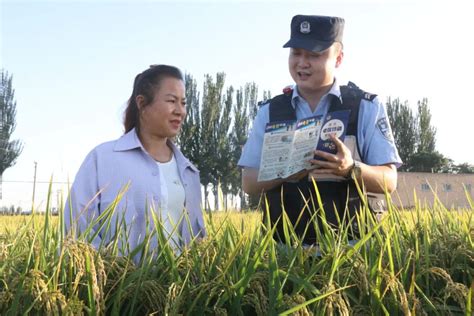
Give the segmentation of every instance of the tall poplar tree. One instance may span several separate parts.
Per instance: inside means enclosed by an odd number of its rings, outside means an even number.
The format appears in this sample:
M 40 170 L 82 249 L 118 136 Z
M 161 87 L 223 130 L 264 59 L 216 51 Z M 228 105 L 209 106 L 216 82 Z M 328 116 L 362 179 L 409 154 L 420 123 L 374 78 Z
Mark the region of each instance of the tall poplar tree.
M 241 209 L 245 209 L 247 207 L 246 198 L 241 186 L 241 169 L 237 165 L 248 137 L 250 124 L 256 114 L 258 89 L 257 85 L 254 83 L 247 83 L 245 86 L 236 91 L 236 100 L 234 108 L 234 122 L 231 135 L 232 161 L 233 166 L 230 173 L 232 181 L 231 185 L 232 189 L 231 190 L 232 194 L 240 196 L 240 203 Z
M 417 120 L 419 124 L 419 136 L 417 152 L 423 152 L 429 153 L 435 151 L 436 143 L 436 128 L 431 125 L 431 114 L 428 105 L 428 98 L 424 98 L 420 101 L 418 101 L 418 107 Z
M 3 174 L 5 170 L 15 165 L 17 159 L 21 153 L 23 148 L 21 141 L 17 140 L 10 140 L 11 136 L 15 129 L 16 125 L 16 102 L 14 99 L 14 90 L 12 86 L 12 76 L 2 69 L 1 71 L 0 86 L 0 200 L 2 197 L 2 189 L 1 187 Z
M 452 161 L 440 153 L 436 149 L 436 129 L 431 124 L 431 114 L 428 106 L 428 102 L 427 98 L 423 98 L 422 100 L 417 102 L 417 106 L 418 110 L 416 118 L 418 125 L 418 139 L 416 152 L 412 157 L 411 166 L 410 171 L 419 172 L 432 172 L 436 173 L 443 172 L 453 172 L 451 165 L 452 165 Z
M 258 101 L 258 89 L 256 83 L 252 83 L 247 85 L 245 91 L 245 95 L 244 100 L 250 116 L 250 123 L 248 129 L 247 135 L 249 134 L 253 126 L 253 122 L 259 108 Z M 260 200 L 260 195 L 248 195 L 248 202 L 244 203 L 249 206 L 248 207 L 253 209 L 257 208 Z M 270 91 L 263 91 L 263 100 L 267 100 L 271 98 L 271 94 Z
M 183 124 L 180 132 L 177 137 L 177 141 L 183 154 L 192 162 L 196 165 L 200 159 L 201 149 L 200 139 L 201 127 L 199 93 L 196 80 L 189 74 L 185 74 L 186 104 L 187 115 Z
M 413 113 L 407 102 L 402 103 L 399 98 L 391 99 L 389 97 L 386 103 L 388 117 L 391 125 L 395 143 L 401 158 L 404 163 L 400 169 L 400 171 L 410 171 L 412 157 L 416 153 L 418 140 L 418 130 L 416 118 Z
M 224 206 L 227 210 L 227 198 L 229 193 L 231 193 L 231 176 L 230 172 L 233 167 L 232 162 L 232 148 L 230 139 L 230 135 L 232 124 L 232 115 L 234 88 L 231 86 L 226 89 L 225 97 L 221 97 L 222 103 L 219 108 L 220 112 L 219 119 L 215 131 L 216 147 L 217 151 L 215 156 L 216 162 L 216 168 L 215 170 L 216 178 L 213 184 L 214 190 L 214 194 L 216 205 L 216 210 L 218 207 L 218 188 L 221 188 L 223 195 Z
M 216 159 L 217 151 L 217 146 L 216 129 L 219 123 L 221 99 L 225 78 L 225 74 L 222 72 L 216 74 L 216 78 L 215 83 L 212 76 L 208 74 L 205 75 L 205 79 L 203 87 L 203 95 L 201 109 L 201 132 L 199 136 L 199 140 L 201 145 L 200 156 L 198 163 L 198 167 L 200 170 L 201 178 L 201 182 L 204 187 L 204 195 L 205 209 L 210 211 L 210 207 L 208 199 L 209 192 L 208 190 L 210 185 L 217 183 L 218 179 L 216 171 L 217 163 Z

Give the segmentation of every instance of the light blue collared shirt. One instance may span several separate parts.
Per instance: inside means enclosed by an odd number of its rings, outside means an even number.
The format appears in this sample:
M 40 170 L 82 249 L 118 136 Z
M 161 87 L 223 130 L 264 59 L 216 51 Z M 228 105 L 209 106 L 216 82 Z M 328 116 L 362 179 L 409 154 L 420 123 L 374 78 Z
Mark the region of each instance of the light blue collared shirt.
M 155 226 L 151 214 L 152 210 L 158 211 L 159 202 L 162 198 L 162 194 L 160 178 L 160 170 L 156 162 L 145 150 L 138 137 L 136 131 L 132 129 L 117 140 L 104 143 L 93 149 L 86 157 L 77 174 L 65 206 L 65 218 L 66 232 L 74 228 L 75 233 L 84 232 L 93 219 L 97 218 L 108 206 L 112 204 L 121 191 L 128 187 L 115 209 L 109 229 L 107 233 L 97 225 L 92 229 L 91 235 L 98 231 L 97 237 L 93 239 L 92 244 L 97 249 L 101 243 L 106 245 L 112 240 L 115 233 L 115 220 L 124 218 L 129 236 L 127 241 L 121 241 L 121 246 L 128 247 L 128 251 L 132 250 L 143 241 L 146 231 L 147 221 L 149 221 L 148 232 Z M 186 217 L 180 223 L 179 230 L 182 240 L 186 244 L 195 236 L 203 237 L 206 233 L 201 206 L 201 193 L 199 171 L 181 152 L 172 142 L 168 141 L 177 162 L 178 170 L 185 192 L 185 203 Z M 151 250 L 157 246 L 156 237 L 150 244 Z
M 377 97 L 371 101 L 363 99 L 360 105 L 358 124 L 357 139 L 363 160 L 363 162 L 369 165 L 380 165 L 392 163 L 399 167 L 402 163 L 391 135 L 390 125 L 381 123 L 388 122 L 387 112 L 384 106 Z M 269 103 L 262 105 L 258 111 L 253 123 L 252 128 L 238 163 L 242 167 L 259 168 L 264 135 L 266 125 L 269 121 Z M 296 85 L 293 91 L 291 103 L 295 109 L 297 120 L 313 116 L 320 115 L 324 115 L 328 112 L 332 98 L 335 97 L 341 98 L 340 88 L 336 80 L 329 92 L 322 97 L 314 112 L 312 111 L 308 103 L 299 95 Z

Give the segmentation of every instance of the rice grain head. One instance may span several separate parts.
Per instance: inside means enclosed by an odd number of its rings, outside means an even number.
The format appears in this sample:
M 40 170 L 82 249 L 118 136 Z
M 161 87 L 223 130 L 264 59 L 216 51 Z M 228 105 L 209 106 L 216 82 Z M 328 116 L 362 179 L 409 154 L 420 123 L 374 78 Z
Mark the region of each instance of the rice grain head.
M 320 292 L 325 293 L 336 291 L 325 298 L 324 299 L 323 304 L 328 316 L 330 315 L 334 315 L 349 316 L 350 314 L 349 307 L 342 295 L 341 292 L 335 290 L 337 289 L 334 283 L 330 283 L 325 286 Z
M 93 295 L 98 314 L 105 311 L 104 289 L 107 279 L 104 263 L 102 258 L 92 246 L 92 245 L 82 242 L 71 240 L 73 239 L 68 239 L 63 244 L 63 250 L 67 264 L 75 270 L 75 277 L 73 283 L 73 293 L 77 293 L 79 286 L 85 283 L 91 282 Z M 86 268 L 86 258 L 90 259 L 89 269 Z M 86 280 L 88 276 L 90 280 Z
M 283 299 L 284 308 L 289 309 L 302 304 L 306 302 L 306 298 L 303 296 L 299 294 L 295 294 L 290 296 L 289 294 L 284 294 Z M 292 315 L 297 316 L 313 316 L 313 313 L 308 309 L 308 305 L 292 313 Z

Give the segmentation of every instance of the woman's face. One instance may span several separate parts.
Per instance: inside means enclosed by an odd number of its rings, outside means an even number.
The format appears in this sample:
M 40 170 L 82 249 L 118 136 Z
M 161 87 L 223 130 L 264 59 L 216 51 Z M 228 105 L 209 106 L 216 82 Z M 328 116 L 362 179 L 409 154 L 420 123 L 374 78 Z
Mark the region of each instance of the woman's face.
M 186 115 L 186 109 L 185 86 L 183 81 L 172 77 L 161 79 L 159 86 L 155 91 L 154 100 L 148 105 L 142 107 L 143 99 L 142 95 L 137 96 L 137 102 L 140 114 L 140 129 L 141 133 L 147 133 L 151 136 L 162 138 L 172 138 L 178 134 Z

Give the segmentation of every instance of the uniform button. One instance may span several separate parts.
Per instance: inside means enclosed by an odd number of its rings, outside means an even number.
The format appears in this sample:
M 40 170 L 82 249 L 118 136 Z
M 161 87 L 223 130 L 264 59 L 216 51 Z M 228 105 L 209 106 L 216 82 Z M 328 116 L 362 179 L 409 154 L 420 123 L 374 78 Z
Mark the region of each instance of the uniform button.
M 152 176 L 157 176 L 158 174 L 158 172 L 154 172 L 153 171 Z

